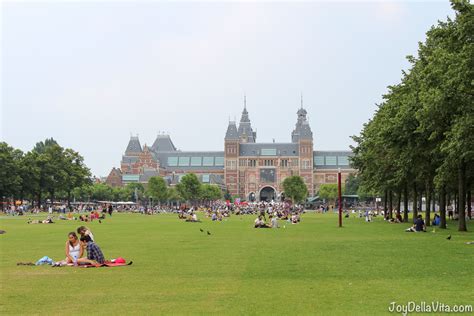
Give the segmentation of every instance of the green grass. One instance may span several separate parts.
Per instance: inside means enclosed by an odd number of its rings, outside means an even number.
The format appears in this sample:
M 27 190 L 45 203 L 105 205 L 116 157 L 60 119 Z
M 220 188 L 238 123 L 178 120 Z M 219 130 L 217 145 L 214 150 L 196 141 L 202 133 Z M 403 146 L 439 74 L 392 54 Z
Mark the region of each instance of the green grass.
M 252 229 L 254 216 L 234 216 L 223 222 L 212 222 L 201 215 L 202 223 L 188 223 L 179 221 L 175 215 L 161 215 L 115 214 L 103 223 L 93 222 L 89 226 L 107 258 L 121 256 L 135 263 L 129 267 L 86 269 L 67 267 L 63 268 L 16 266 L 16 262 L 35 261 L 45 255 L 57 260 L 64 258 L 64 245 L 69 231 L 73 231 L 81 223 L 74 221 L 63 221 L 50 225 L 26 225 L 27 217 L 1 217 L 0 227 L 8 232 L 0 237 L 0 314 L 171 314 L 344 314 L 375 315 L 388 313 L 389 302 L 425 301 L 429 302 L 438 300 L 446 304 L 474 304 L 474 245 L 466 245 L 465 241 L 474 240 L 474 233 L 457 233 L 455 222 L 448 222 L 449 230 L 436 229 L 436 233 L 404 233 L 407 224 L 388 224 L 378 217 L 372 224 L 357 218 L 345 219 L 344 228 L 337 228 L 337 216 L 333 214 L 304 214 L 300 225 L 286 225 L 285 229 Z M 211 237 L 201 233 L 199 227 L 212 231 Z M 453 237 L 451 241 L 445 239 L 450 233 Z

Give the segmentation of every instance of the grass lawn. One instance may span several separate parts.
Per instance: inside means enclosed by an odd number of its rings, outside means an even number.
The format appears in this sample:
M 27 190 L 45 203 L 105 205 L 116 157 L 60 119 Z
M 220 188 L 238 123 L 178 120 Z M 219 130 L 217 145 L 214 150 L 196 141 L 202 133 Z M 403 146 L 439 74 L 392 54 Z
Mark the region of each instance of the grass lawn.
M 388 224 L 379 217 L 370 224 L 359 218 L 344 219 L 344 228 L 338 228 L 336 214 L 309 214 L 302 215 L 302 222 L 296 226 L 280 221 L 281 229 L 252 229 L 254 216 L 234 216 L 223 222 L 212 222 L 201 215 L 202 223 L 188 223 L 178 220 L 176 215 L 159 215 L 117 214 L 101 223 L 87 223 L 107 258 L 123 257 L 134 262 L 132 266 L 124 267 L 86 269 L 70 267 L 54 268 L 47 266 L 16 266 L 17 262 L 34 261 L 46 255 L 56 260 L 64 259 L 64 247 L 68 232 L 73 231 L 81 224 L 76 221 L 62 221 L 48 225 L 27 225 L 27 217 L 0 217 L 0 228 L 8 232 L 0 236 L 0 314 L 211 314 L 344 314 L 375 315 L 387 313 L 390 302 L 405 304 L 409 301 L 422 302 L 439 301 L 446 304 L 474 304 L 474 245 L 465 245 L 466 241 L 474 240 L 474 232 L 458 233 L 456 222 L 449 222 L 448 230 L 436 229 L 435 233 L 404 233 L 407 224 Z M 209 230 L 212 235 L 200 233 L 199 228 Z M 453 240 L 445 240 L 450 233 Z M 474 229 L 472 221 L 469 228 Z

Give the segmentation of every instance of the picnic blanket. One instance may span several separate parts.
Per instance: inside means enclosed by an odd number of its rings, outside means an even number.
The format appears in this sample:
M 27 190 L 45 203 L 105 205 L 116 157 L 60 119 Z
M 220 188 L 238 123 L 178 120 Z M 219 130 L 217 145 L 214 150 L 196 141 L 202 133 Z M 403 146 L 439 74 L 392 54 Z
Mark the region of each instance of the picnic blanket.
M 133 264 L 133 261 L 131 261 L 127 263 L 115 263 L 106 261 L 106 262 L 102 264 L 84 265 L 80 265 L 77 267 L 86 268 L 90 268 L 107 267 L 114 267 L 125 266 L 129 266 Z

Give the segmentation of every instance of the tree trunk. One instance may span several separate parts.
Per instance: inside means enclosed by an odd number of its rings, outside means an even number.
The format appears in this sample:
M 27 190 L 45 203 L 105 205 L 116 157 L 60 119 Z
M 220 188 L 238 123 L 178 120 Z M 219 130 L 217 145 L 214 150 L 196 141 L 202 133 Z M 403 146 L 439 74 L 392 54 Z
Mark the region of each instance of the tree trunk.
M 68 206 L 69 210 L 71 207 L 71 201 L 70 203 L 71 197 L 71 192 L 69 191 L 68 190 L 67 195 Z
M 445 186 L 442 186 L 441 191 L 439 195 L 440 205 L 440 228 L 446 229 L 446 191 Z
M 418 211 L 418 207 L 417 202 L 418 202 L 417 187 L 415 182 L 413 185 L 413 216 L 412 220 L 414 224 L 416 218 L 417 218 Z
M 41 199 L 42 195 L 40 190 L 37 195 L 37 198 L 38 208 L 41 209 Z
M 426 226 L 430 226 L 431 224 L 430 217 L 431 207 L 432 193 L 430 179 L 427 183 L 426 188 L 426 203 L 425 218 L 425 222 Z
M 392 219 L 393 217 L 393 193 L 390 189 L 389 194 L 389 218 Z
M 385 190 L 384 195 L 384 217 L 388 216 L 387 215 L 388 209 L 387 202 L 388 204 L 388 192 L 389 191 Z
M 454 199 L 454 210 L 453 214 L 455 215 L 460 213 L 458 213 L 459 211 L 459 205 L 458 194 L 455 194 Z
M 471 189 L 469 188 L 467 192 L 467 210 L 468 214 L 467 214 L 469 219 L 472 219 L 472 210 L 471 203 L 472 199 L 471 194 Z
M 405 183 L 404 190 L 404 213 L 403 220 L 404 222 L 408 222 L 408 208 L 409 200 L 408 191 L 408 187 L 407 183 Z
M 54 199 L 54 191 L 51 191 L 50 194 L 50 199 L 51 207 L 53 207 Z
M 397 201 L 397 215 L 398 217 L 401 213 L 401 191 L 400 189 L 397 193 L 398 196 L 396 197 L 398 198 Z
M 459 220 L 459 224 L 458 231 L 467 231 L 465 211 L 466 187 L 466 167 L 464 163 L 465 162 L 462 162 L 458 170 L 458 187 L 459 203 L 458 210 L 459 208 L 458 216 Z

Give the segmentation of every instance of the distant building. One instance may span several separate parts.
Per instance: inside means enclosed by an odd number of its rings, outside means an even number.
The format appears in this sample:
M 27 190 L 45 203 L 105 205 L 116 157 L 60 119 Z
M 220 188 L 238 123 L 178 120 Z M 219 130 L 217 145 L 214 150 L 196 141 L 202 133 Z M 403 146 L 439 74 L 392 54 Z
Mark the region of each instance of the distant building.
M 106 182 L 113 185 L 132 183 L 134 182 L 147 183 L 150 177 L 160 175 L 171 185 L 178 183 L 181 177 L 187 173 L 195 173 L 203 183 L 214 183 L 227 190 L 232 194 L 246 200 L 278 200 L 284 197 L 282 183 L 285 178 L 292 175 L 300 175 L 306 183 L 310 196 L 314 196 L 322 183 L 337 183 L 337 169 L 341 169 L 343 181 L 355 170 L 350 167 L 349 162 L 352 151 L 313 151 L 313 134 L 306 116 L 307 112 L 302 106 L 297 112 L 297 121 L 294 129 L 291 134 L 291 142 L 285 143 L 256 143 L 257 134 L 252 128 L 248 112 L 245 104 L 238 127 L 235 121 L 230 121 L 224 138 L 224 151 L 180 151 L 176 149 L 169 135 L 159 134 L 151 147 L 141 146 L 138 136 L 132 136 L 122 158 L 120 170 L 113 168 Z

